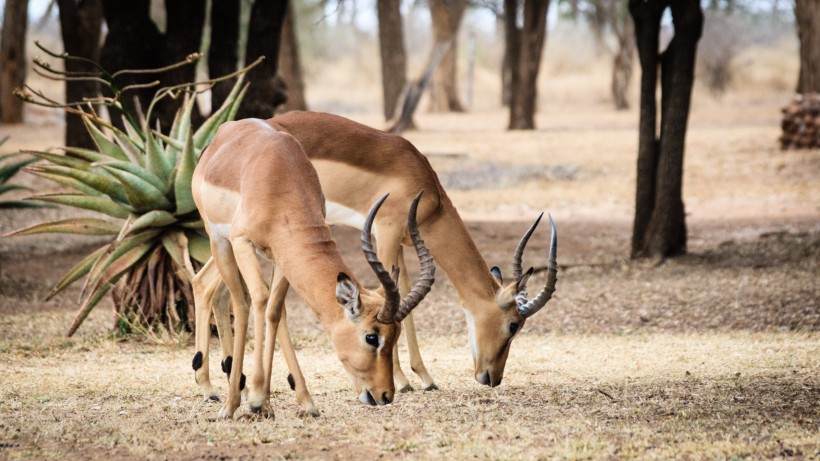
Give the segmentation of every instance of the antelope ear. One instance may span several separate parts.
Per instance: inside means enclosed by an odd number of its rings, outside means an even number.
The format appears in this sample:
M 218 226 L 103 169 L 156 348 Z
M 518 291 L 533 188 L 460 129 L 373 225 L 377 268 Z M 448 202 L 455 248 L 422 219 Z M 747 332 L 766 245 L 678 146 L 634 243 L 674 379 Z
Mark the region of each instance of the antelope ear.
M 361 313 L 361 303 L 358 286 L 351 280 L 347 274 L 340 272 L 337 277 L 336 294 L 337 301 L 347 312 L 348 316 L 352 319 L 357 318 Z
M 516 281 L 516 291 L 519 292 L 523 291 L 526 287 L 528 281 L 534 272 L 534 268 L 530 267 L 521 277 L 521 278 Z
M 498 266 L 493 266 L 490 270 L 493 275 L 498 281 L 501 284 L 503 284 L 503 277 L 501 271 Z
M 508 310 L 516 305 L 515 298 L 518 292 L 516 290 L 516 283 L 511 283 L 503 287 L 497 292 L 496 301 L 500 308 L 504 311 Z

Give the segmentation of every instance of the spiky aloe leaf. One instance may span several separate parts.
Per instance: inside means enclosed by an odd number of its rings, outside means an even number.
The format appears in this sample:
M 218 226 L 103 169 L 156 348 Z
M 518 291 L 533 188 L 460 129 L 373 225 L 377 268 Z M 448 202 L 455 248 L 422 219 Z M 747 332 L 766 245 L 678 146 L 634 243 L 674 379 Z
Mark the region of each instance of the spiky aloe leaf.
M 57 194 L 48 194 L 36 195 L 28 199 L 32 200 L 53 203 L 100 212 L 109 216 L 122 219 L 128 218 L 130 211 L 107 196 L 91 196 L 83 194 L 71 194 L 59 193 Z
M 46 299 L 50 299 L 68 286 L 88 273 L 95 262 L 109 249 L 109 245 L 106 244 L 88 255 L 68 271 L 65 275 L 52 289 Z
M 111 160 L 111 157 L 89 149 L 73 147 L 63 147 L 62 149 L 69 155 L 86 161 L 90 163 L 102 161 L 107 160 Z
M 192 177 L 197 162 L 195 150 L 193 144 L 192 134 L 189 127 L 185 140 L 185 144 L 178 166 L 174 183 L 175 199 L 177 207 L 176 214 L 180 216 L 196 210 L 196 205 L 193 198 L 192 189 Z
M 147 228 L 155 228 L 168 226 L 176 222 L 177 218 L 167 211 L 161 210 L 154 210 L 144 214 L 132 222 L 126 231 L 126 235 L 134 234 L 134 233 Z
M 65 233 L 87 235 L 117 235 L 120 229 L 116 224 L 104 220 L 92 218 L 72 218 L 63 220 L 53 221 L 42 223 L 7 233 L 1 236 L 5 237 L 31 235 L 47 233 Z
M 100 153 L 119 160 L 128 161 L 128 157 L 116 143 L 112 141 L 98 128 L 89 120 L 89 117 L 82 117 L 84 123 L 88 131 L 98 148 Z
M 210 246 L 210 242 L 208 238 L 198 233 L 192 232 L 186 232 L 188 239 L 188 251 L 192 258 L 204 265 L 212 256 Z
M 26 201 L 14 200 L 9 201 L 0 201 L 0 209 L 30 208 L 43 208 L 44 205 Z
M 141 166 L 144 166 L 144 157 L 142 154 L 140 147 L 134 144 L 130 138 L 125 133 L 115 128 L 111 130 L 114 134 L 114 139 L 116 143 L 122 150 L 128 158 L 130 163 Z
M 130 173 L 147 182 L 164 194 L 168 192 L 166 186 L 160 178 L 151 171 L 137 164 L 115 160 L 110 160 L 96 163 L 95 166 L 99 166 L 106 170 L 113 169 L 121 170 Z
M 111 286 L 139 262 L 155 245 L 151 242 L 147 242 L 133 248 L 118 258 L 111 264 L 107 267 L 93 286 L 88 297 L 79 309 L 77 314 L 66 336 L 72 336 L 87 317 L 90 312 L 107 293 Z
M 122 203 L 128 203 L 127 196 L 121 184 L 117 180 L 93 172 L 55 165 L 36 164 L 28 167 L 28 171 L 45 173 L 74 179 L 88 186 L 97 191 L 109 196 L 113 199 Z M 120 179 L 117 176 L 112 174 L 115 178 Z
M 137 212 L 143 212 L 154 209 L 173 209 L 174 205 L 166 198 L 162 191 L 147 181 L 138 176 L 128 172 L 104 165 L 101 166 L 118 179 L 121 188 L 126 197 L 127 203 Z
M 29 190 L 27 191 L 33 190 L 29 187 L 20 185 L 9 185 L 0 183 L 0 194 L 3 194 L 11 191 L 18 190 Z
M 149 229 L 124 238 L 122 240 L 111 242 L 108 246 L 108 251 L 97 261 L 92 266 L 88 278 L 83 286 L 81 292 L 83 297 L 89 288 L 94 286 L 110 265 L 114 263 L 124 255 L 133 249 L 144 244 L 156 245 L 160 242 L 156 239 L 160 234 L 162 230 L 153 229 Z
M 192 277 L 194 275 L 194 271 L 190 261 L 188 250 L 188 239 L 184 233 L 185 232 L 174 232 L 170 233 L 167 233 L 162 236 L 162 246 L 171 257 L 178 268 L 185 269 L 185 273 Z
M 170 181 L 172 177 L 173 166 L 165 152 L 164 148 L 160 142 L 150 129 L 146 129 L 145 133 L 146 139 L 146 168 L 156 174 L 168 187 L 170 191 Z
M 37 170 L 32 170 L 30 166 L 26 171 L 31 174 L 44 178 L 56 183 L 76 190 L 90 196 L 108 196 L 101 192 L 96 190 L 75 179 L 66 177 L 59 175 Z
M 228 120 L 231 110 L 238 100 L 240 103 L 245 90 L 243 88 L 244 75 L 240 75 L 231 91 L 220 108 L 215 111 L 211 115 L 196 131 L 194 135 L 194 145 L 197 151 L 201 151 L 206 146 L 210 143 L 218 127 L 223 123 Z
M 24 152 L 33 156 L 37 159 L 45 160 L 55 165 L 87 171 L 93 169 L 90 163 L 84 160 L 64 155 L 41 151 L 24 151 Z M 98 173 L 100 171 L 94 171 Z
M 4 183 L 8 180 L 24 167 L 38 160 L 35 158 L 25 158 L 23 159 L 0 167 L 0 184 Z M 0 155 L 0 162 L 21 155 L 21 153 L 8 154 Z
M 127 117 L 123 116 L 122 118 L 122 122 L 131 141 L 139 150 L 144 151 L 144 140 L 143 136 L 140 131 L 136 127 L 131 124 Z

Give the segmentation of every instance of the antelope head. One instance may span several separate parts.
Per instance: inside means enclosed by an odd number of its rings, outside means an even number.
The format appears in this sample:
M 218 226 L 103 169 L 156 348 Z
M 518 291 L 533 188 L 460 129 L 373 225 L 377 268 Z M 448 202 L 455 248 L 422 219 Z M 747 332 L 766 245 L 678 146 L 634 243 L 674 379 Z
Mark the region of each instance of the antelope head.
M 361 236 L 362 248 L 366 259 L 382 285 L 384 295 L 376 291 L 362 289 L 345 274 L 340 274 L 337 280 L 336 295 L 338 302 L 343 306 L 348 322 L 338 322 L 331 333 L 331 337 L 340 359 L 353 381 L 360 401 L 369 405 L 385 405 L 393 400 L 394 392 L 392 351 L 400 332 L 400 323 L 421 301 L 430 290 L 434 281 L 435 268 L 429 252 L 419 234 L 416 219 L 416 212 L 421 195 L 420 191 L 411 206 L 408 218 L 408 229 L 420 261 L 420 276 L 413 289 L 402 299 L 397 285 L 398 269 L 394 268 L 392 275 L 387 272 L 377 256 L 373 246 L 371 228 L 377 212 L 387 197 L 383 196 L 371 209 L 366 219 Z
M 523 273 L 521 264 L 524 250 L 529 239 L 541 220 L 542 213 L 521 239 L 514 254 L 514 280 L 506 285 L 498 267 L 493 267 L 491 271 L 498 283 L 495 299 L 484 301 L 495 305 L 482 309 L 475 309 L 472 313 L 465 310 L 468 317 L 469 339 L 475 367 L 475 378 L 479 383 L 493 387 L 501 384 L 511 342 L 524 325 L 527 319 L 546 305 L 555 290 L 557 279 L 557 264 L 556 260 L 557 242 L 557 235 L 554 222 L 550 214 L 551 236 L 547 270 L 548 274 L 546 283 L 534 298 L 528 299 L 526 289 L 527 283 L 533 272 L 533 267 Z

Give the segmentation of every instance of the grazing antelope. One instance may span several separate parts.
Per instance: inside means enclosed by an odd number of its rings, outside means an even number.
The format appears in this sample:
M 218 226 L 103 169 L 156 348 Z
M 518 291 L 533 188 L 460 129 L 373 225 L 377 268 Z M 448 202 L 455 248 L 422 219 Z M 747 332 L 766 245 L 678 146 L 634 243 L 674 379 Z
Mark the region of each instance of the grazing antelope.
M 375 218 L 378 255 L 387 267 L 400 267 L 400 291 L 406 294 L 410 288 L 401 248 L 409 243 L 405 235 L 403 213 L 417 190 L 426 191 L 419 206 L 418 223 L 431 253 L 456 289 L 467 321 L 470 349 L 473 357 L 475 379 L 482 384 L 495 387 L 501 383 L 511 342 L 528 318 L 540 310 L 550 299 L 557 281 L 557 239 L 554 222 L 549 218 L 552 232 L 548 261 L 548 276 L 545 285 L 533 299 L 526 300 L 525 286 L 532 271 L 522 272 L 522 254 L 541 217 L 523 235 L 513 256 L 514 280 L 505 285 L 498 267 L 490 268 L 484 260 L 426 158 L 407 140 L 336 115 L 312 112 L 291 112 L 266 121 L 270 125 L 287 132 L 299 141 L 316 169 L 325 195 L 328 221 L 362 229 L 368 207 L 384 190 L 391 190 L 391 199 Z M 408 315 L 403 323 L 409 347 L 411 368 L 422 380 L 424 389 L 435 389 L 436 385 L 424 366 L 418 347 L 412 315 Z M 298 401 L 305 404 L 307 391 L 297 365 L 288 359 L 289 370 L 294 375 Z M 400 391 L 413 390 L 401 369 L 396 349 L 393 350 L 394 377 Z M 206 370 L 196 375 L 206 399 L 215 397 Z M 279 322 L 281 343 L 286 358 L 293 355 L 285 322 Z M 225 307 L 209 303 L 196 305 L 213 305 L 217 324 L 230 324 Z M 197 331 L 207 329 L 210 313 L 197 311 Z M 223 331 L 230 335 L 229 327 L 219 328 L 224 355 L 230 353 L 230 341 L 226 349 Z M 212 292 L 216 290 L 217 279 L 208 286 Z
M 317 174 L 298 142 L 290 135 L 261 120 L 250 119 L 223 124 L 202 156 L 194 172 L 192 187 L 194 198 L 210 238 L 213 258 L 194 279 L 197 301 L 212 298 L 213 292 L 202 287 L 221 277 L 227 285 L 235 315 L 235 334 L 231 356 L 222 365 L 229 374 L 229 391 L 227 399 L 217 416 L 230 419 L 239 405 L 244 381 L 242 373 L 245 340 L 250 307 L 245 302 L 243 283 L 247 290 L 255 316 L 255 339 L 254 367 L 248 399 L 252 411 L 267 416 L 274 415 L 270 405 L 270 374 L 274 343 L 288 286 L 292 286 L 314 312 L 329 334 L 342 364 L 351 376 L 360 399 L 371 405 L 391 403 L 394 396 L 392 352 L 400 330 L 399 322 L 423 299 L 433 283 L 434 265 L 414 223 L 418 199 L 410 210 L 409 235 L 421 260 L 421 273 L 418 283 L 404 299 L 400 297 L 398 287 L 379 261 L 370 241 L 370 226 L 387 195 L 378 200 L 368 215 L 369 224 L 363 232 L 363 248 L 366 258 L 382 283 L 385 295 L 363 288 L 350 274 L 325 223 L 324 201 Z M 197 330 L 198 352 L 193 365 L 208 363 L 200 344 L 203 338 L 207 346 L 207 324 Z M 272 261 L 273 271 L 270 288 L 265 284 L 257 253 Z M 214 265 L 218 269 L 219 277 L 214 276 Z

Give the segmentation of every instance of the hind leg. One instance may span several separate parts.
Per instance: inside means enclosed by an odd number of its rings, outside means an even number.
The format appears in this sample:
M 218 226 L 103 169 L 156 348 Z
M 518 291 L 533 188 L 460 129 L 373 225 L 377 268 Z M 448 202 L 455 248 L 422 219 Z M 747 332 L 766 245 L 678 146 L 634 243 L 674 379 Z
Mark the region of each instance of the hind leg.
M 212 257 L 192 279 L 192 288 L 194 297 L 195 319 L 195 345 L 196 353 L 192 362 L 192 366 L 195 372 L 195 380 L 199 385 L 205 401 L 220 401 L 211 383 L 209 375 L 210 318 L 211 306 L 214 301 L 217 290 L 221 283 L 221 278 L 215 263 Z

